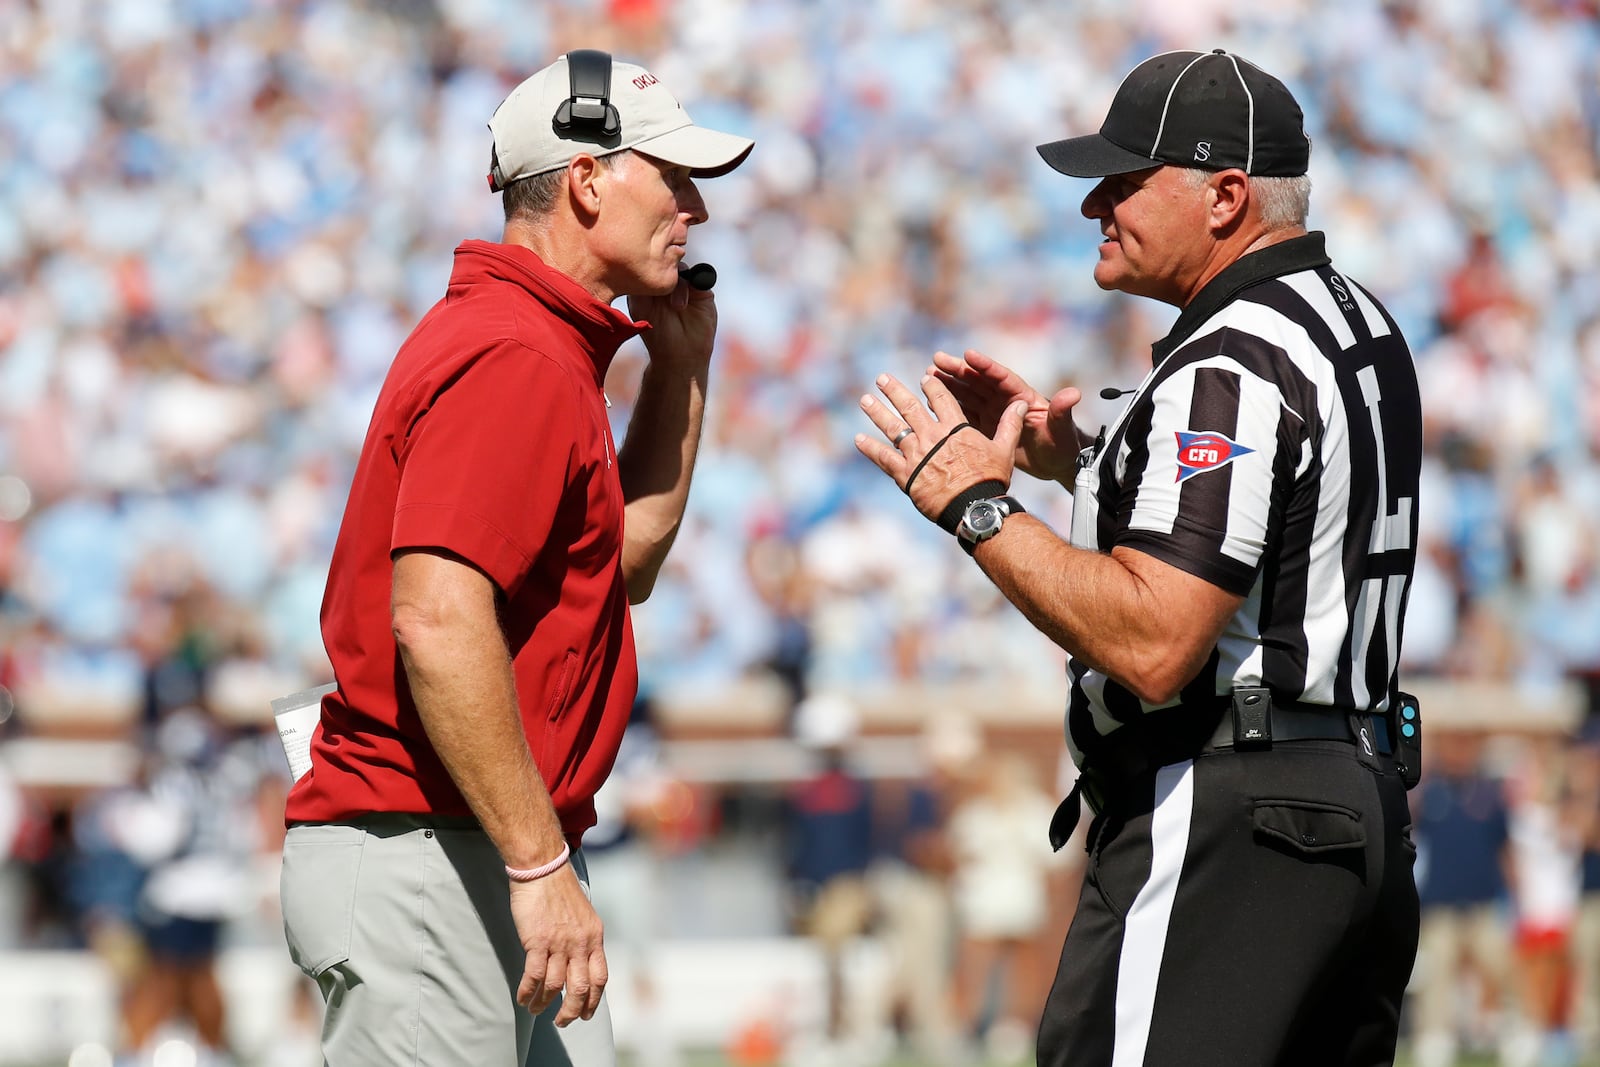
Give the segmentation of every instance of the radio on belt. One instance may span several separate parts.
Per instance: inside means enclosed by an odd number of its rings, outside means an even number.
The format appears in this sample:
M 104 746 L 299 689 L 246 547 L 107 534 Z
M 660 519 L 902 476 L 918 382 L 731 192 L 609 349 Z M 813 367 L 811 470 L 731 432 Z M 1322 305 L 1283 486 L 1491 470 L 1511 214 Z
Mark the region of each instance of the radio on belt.
M 1414 695 L 1398 691 L 1396 700 L 1390 712 L 1390 731 L 1393 742 L 1396 763 L 1406 790 L 1413 789 L 1420 781 L 1422 765 L 1422 748 L 1420 703 Z

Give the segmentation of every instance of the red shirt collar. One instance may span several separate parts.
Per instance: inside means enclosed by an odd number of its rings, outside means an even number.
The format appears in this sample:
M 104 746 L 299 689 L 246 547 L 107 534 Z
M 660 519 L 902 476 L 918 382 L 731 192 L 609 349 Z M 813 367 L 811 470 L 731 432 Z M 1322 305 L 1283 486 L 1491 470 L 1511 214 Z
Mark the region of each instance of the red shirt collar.
M 602 375 L 621 344 L 649 327 L 649 323 L 633 320 L 620 309 L 602 303 L 567 275 L 547 265 L 536 253 L 524 246 L 466 239 L 456 249 L 451 288 L 492 279 L 518 285 L 546 307 L 554 316 L 571 329 L 574 340 L 590 355 Z

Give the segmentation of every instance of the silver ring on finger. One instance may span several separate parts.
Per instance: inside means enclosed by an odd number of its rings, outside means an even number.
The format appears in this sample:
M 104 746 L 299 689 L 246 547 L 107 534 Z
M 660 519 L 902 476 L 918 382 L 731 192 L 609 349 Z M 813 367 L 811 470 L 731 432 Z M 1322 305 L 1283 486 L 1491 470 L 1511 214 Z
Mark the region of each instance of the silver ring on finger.
M 908 436 L 914 433 L 914 430 L 908 426 L 899 431 L 891 440 L 891 444 L 896 447 Z

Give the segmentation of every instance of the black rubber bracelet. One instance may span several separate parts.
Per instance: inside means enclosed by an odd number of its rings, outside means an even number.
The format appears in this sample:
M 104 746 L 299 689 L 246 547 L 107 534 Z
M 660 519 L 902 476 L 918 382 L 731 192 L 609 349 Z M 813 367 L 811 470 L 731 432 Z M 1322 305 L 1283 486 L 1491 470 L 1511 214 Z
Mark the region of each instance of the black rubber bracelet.
M 904 488 L 905 493 L 909 496 L 911 491 L 911 487 L 917 477 L 932 458 L 956 433 L 963 429 L 970 428 L 970 423 L 964 422 L 954 427 L 934 444 L 912 471 Z
M 997 479 L 991 479 L 974 484 L 961 492 L 947 504 L 936 521 L 939 526 L 954 536 L 967 507 L 973 502 L 980 499 L 999 497 L 1005 494 L 1007 487 L 1003 482 Z

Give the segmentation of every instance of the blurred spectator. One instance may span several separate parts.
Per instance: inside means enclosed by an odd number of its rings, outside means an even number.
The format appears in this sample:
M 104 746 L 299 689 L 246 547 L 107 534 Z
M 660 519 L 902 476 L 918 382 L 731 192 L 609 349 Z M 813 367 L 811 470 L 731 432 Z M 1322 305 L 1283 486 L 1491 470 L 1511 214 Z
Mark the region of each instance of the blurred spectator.
M 249 879 L 255 843 L 252 802 L 257 782 L 251 768 L 232 765 L 218 724 L 198 708 L 182 708 L 166 715 L 156 727 L 152 763 L 134 825 L 128 829 L 122 845 L 147 868 L 135 915 L 149 962 L 138 982 L 129 1011 L 129 1045 L 135 1050 L 147 1050 L 163 1024 L 187 1021 L 198 1036 L 202 1063 L 230 1063 L 224 1004 L 215 967 L 226 923 L 256 904 Z
M 139 925 L 139 906 L 147 871 L 137 852 L 147 797 L 140 786 L 133 786 L 92 793 L 74 809 L 72 821 L 73 858 L 65 874 L 65 891 L 85 943 L 105 963 L 116 992 L 121 1036 L 136 1048 L 140 1033 L 144 1030 L 141 985 L 149 970 L 149 957 Z
M 746 553 L 746 569 L 759 597 L 772 613 L 774 630 L 770 654 L 762 665 L 782 682 L 789 696 L 788 705 L 792 712 L 806 696 L 812 660 L 812 641 L 809 627 L 810 573 L 802 567 L 795 544 L 778 534 L 752 530 Z
M 1443 301 L 1439 314 L 1441 326 L 1447 331 L 1455 331 L 1476 314 L 1513 306 L 1517 301 L 1491 233 L 1476 229 L 1470 234 L 1465 254 L 1459 265 L 1445 281 Z
M 19 785 L 9 767 L 0 761 L 0 950 L 20 948 L 30 922 L 28 911 L 34 900 L 31 867 L 43 859 L 49 845 L 50 828 L 44 808 Z
M 89 794 L 73 809 L 73 854 L 64 872 L 65 890 L 84 940 L 105 962 L 118 987 L 123 1047 L 130 1055 L 151 1054 L 160 1038 L 175 1029 L 197 1037 L 199 1062 L 210 1067 L 232 1063 L 216 964 L 225 930 L 232 921 L 257 907 L 262 895 L 252 884 L 252 868 L 262 840 L 254 806 L 263 773 L 246 746 L 230 744 L 227 732 L 199 707 L 182 707 L 165 714 L 150 733 L 135 783 Z
M 637 965 L 659 935 L 654 896 L 649 888 L 657 881 L 651 837 L 666 778 L 662 764 L 653 699 L 642 693 L 634 702 L 621 747 L 607 783 L 596 796 L 596 825 L 585 834 L 585 849 L 591 868 L 606 867 L 610 886 L 594 889 L 595 903 L 605 923 L 608 954 L 613 952 Z
M 843 957 L 850 940 L 865 933 L 872 918 L 872 901 L 865 875 L 873 857 L 874 815 L 870 785 L 851 771 L 846 764 L 846 747 L 856 736 L 860 713 L 847 699 L 832 693 L 817 693 L 805 699 L 794 711 L 795 738 L 813 754 L 818 764 L 812 775 L 792 786 L 788 804 L 788 878 L 796 898 L 795 913 L 799 930 L 814 940 L 821 951 L 825 974 L 825 1040 L 838 1045 L 847 1035 L 847 1023 L 859 1028 L 865 1022 L 858 1018 L 848 1019 Z
M 894 1028 L 908 1054 L 927 1064 L 951 1063 L 959 1053 L 957 1027 L 952 1024 L 953 999 L 950 984 L 955 946 L 955 931 L 949 884 L 954 867 L 947 826 L 968 785 L 968 778 L 982 749 L 982 739 L 975 724 L 959 711 L 930 715 L 921 733 L 921 752 L 927 771 L 879 803 L 879 838 L 883 845 L 872 875 L 880 933 L 889 961 L 887 1000 Z
M 1581 845 L 1579 899 L 1572 949 L 1574 984 L 1572 994 L 1573 1029 L 1580 1058 L 1591 1060 L 1600 1054 L 1600 742 L 1596 728 L 1600 721 L 1591 717 L 1586 723 L 1570 753 L 1570 764 L 1574 821 Z
M 659 973 L 652 953 L 661 934 L 661 870 L 655 837 L 659 813 L 667 793 L 653 698 L 643 692 L 637 697 L 611 774 L 595 797 L 597 823 L 584 834 L 584 852 L 590 874 L 593 903 L 603 923 L 607 959 L 614 973 L 626 970 L 632 982 L 633 1017 L 618 1020 L 618 1026 L 635 1034 L 635 1059 L 640 1067 L 673 1067 L 682 1061 L 669 1028 L 660 1016 L 658 985 L 671 977 Z
M 1037 956 L 1055 950 L 1044 943 L 1050 910 L 1067 897 L 1053 890 L 1052 874 L 1064 868 L 1068 858 L 1052 851 L 1047 837 L 1056 802 L 1038 786 L 1033 765 L 1019 755 L 1006 752 L 985 754 L 974 769 L 971 788 L 951 817 L 949 831 L 954 864 L 953 884 L 959 942 L 956 969 L 958 1017 L 970 1037 L 986 1042 L 996 1059 L 1009 1060 L 1032 1045 L 1048 990 L 1048 977 Z
M 1572 984 L 1572 933 L 1578 918 L 1583 825 L 1586 821 L 1573 803 L 1577 794 L 1569 781 L 1564 737 L 1544 734 L 1529 739 L 1509 784 L 1511 804 L 1510 837 L 1514 870 L 1515 938 L 1523 1018 L 1529 1030 L 1526 1062 L 1551 1067 L 1565 1067 L 1576 1062 L 1576 1050 L 1569 1033 Z
M 1522 1004 L 1513 982 L 1512 933 L 1507 910 L 1511 872 L 1510 815 L 1503 784 L 1488 774 L 1483 765 L 1483 736 L 1466 731 L 1442 730 L 1430 733 L 1423 781 L 1411 795 L 1418 852 L 1417 877 L 1422 913 L 1418 963 L 1412 982 L 1414 1012 L 1410 1024 L 1418 1067 L 1446 1067 L 1455 1063 L 1464 1036 L 1469 1046 L 1510 1046 L 1526 1037 L 1520 1024 Z

